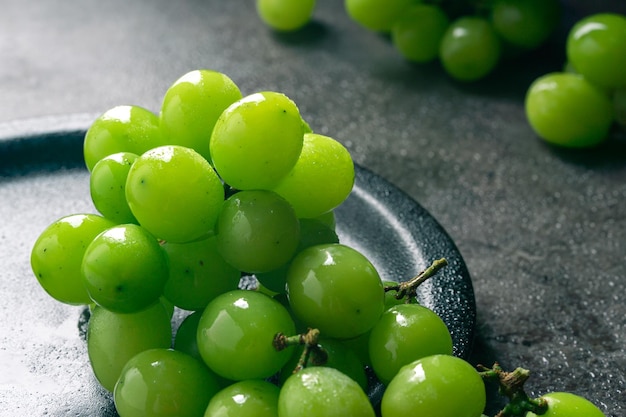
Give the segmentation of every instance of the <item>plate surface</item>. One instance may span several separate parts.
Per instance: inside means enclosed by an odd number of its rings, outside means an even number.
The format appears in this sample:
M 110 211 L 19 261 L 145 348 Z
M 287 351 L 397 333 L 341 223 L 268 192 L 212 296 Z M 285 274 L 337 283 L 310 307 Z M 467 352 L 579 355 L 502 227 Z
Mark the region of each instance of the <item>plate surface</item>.
M 89 198 L 88 174 L 82 160 L 82 142 L 86 128 L 93 119 L 90 115 L 42 119 L 0 125 L 0 321 L 1 325 L 0 364 L 0 402 L 8 415 L 99 416 L 116 416 L 110 395 L 101 388 L 92 375 L 79 325 L 84 308 L 63 305 L 50 298 L 39 286 L 30 269 L 30 251 L 39 234 L 53 221 L 65 215 L 95 211 Z M 337 231 L 342 242 L 359 250 L 369 258 L 385 280 L 404 281 L 416 275 L 436 259 L 445 257 L 449 264 L 419 288 L 418 297 L 421 303 L 435 311 L 446 323 L 452 334 L 455 356 L 467 357 L 471 348 L 476 317 L 474 294 L 468 270 L 455 244 L 435 219 L 417 203 L 390 183 L 362 167 L 357 166 L 355 186 L 351 195 L 336 211 Z M 379 403 L 383 387 L 372 378 L 369 394 L 374 403 Z

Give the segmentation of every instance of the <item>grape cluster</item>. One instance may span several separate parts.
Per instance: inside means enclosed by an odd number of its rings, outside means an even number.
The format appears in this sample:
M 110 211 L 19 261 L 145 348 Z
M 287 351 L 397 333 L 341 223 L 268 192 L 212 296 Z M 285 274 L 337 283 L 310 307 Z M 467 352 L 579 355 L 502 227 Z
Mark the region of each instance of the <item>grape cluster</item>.
M 280 93 L 264 91 L 243 96 L 234 82 L 224 74 L 209 70 L 187 72 L 166 91 L 159 115 L 137 106 L 116 106 L 93 121 L 84 138 L 84 159 L 90 174 L 90 194 L 96 212 L 71 214 L 54 221 L 40 234 L 31 251 L 31 269 L 44 290 L 60 303 L 88 306 L 87 351 L 92 371 L 102 387 L 111 392 L 120 417 L 155 416 L 199 417 L 254 416 L 269 417 L 334 416 L 375 417 L 376 411 L 368 396 L 368 368 L 386 387 L 380 406 L 381 416 L 434 415 L 445 417 L 481 417 L 486 401 L 483 373 L 452 353 L 452 338 L 444 322 L 434 312 L 416 302 L 415 287 L 447 264 L 444 258 L 436 261 L 419 276 L 401 283 L 382 281 L 374 265 L 360 252 L 338 241 L 333 212 L 351 193 L 355 172 L 350 154 L 336 139 L 314 133 L 292 100 Z M 568 415 L 569 403 L 582 403 L 592 417 L 603 416 L 593 404 L 580 397 L 554 394 L 527 411 L 546 411 L 538 406 L 549 402 L 554 417 Z
M 526 95 L 525 106 L 526 114 L 530 124 L 538 136 L 554 145 L 576 148 L 592 147 L 603 142 L 615 122 L 626 127 L 626 17 L 615 13 L 601 13 L 588 16 L 577 22 L 568 33 L 566 45 L 566 62 L 563 71 L 546 74 L 535 80 L 530 86 Z

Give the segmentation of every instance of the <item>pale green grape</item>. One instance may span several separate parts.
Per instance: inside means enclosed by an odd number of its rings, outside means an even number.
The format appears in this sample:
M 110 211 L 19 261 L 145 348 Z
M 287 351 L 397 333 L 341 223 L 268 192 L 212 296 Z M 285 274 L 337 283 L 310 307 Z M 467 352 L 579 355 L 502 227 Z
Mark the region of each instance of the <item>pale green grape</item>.
M 274 29 L 281 31 L 293 31 L 301 28 L 307 24 L 310 20 L 316 4 L 316 0 L 256 0 L 256 5 L 257 13 L 265 24 Z
M 84 285 L 81 269 L 81 264 L 83 256 L 87 247 L 96 236 L 108 228 L 115 226 L 115 224 L 101 216 L 93 214 L 75 214 L 66 216 L 53 222 L 40 234 L 31 251 L 30 263 L 33 273 L 44 290 L 53 298 L 63 303 L 75 305 L 88 304 L 92 302 Z
M 210 151 L 213 164 L 221 177 L 228 185 L 238 190 L 255 189 L 269 189 L 276 185 L 294 166 L 301 152 L 304 132 L 304 125 L 296 104 L 284 94 L 270 91 L 252 94 L 239 100 L 227 108 L 217 120 L 210 141 Z
M 605 417 L 605 415 L 595 404 L 583 397 L 569 392 L 553 392 L 540 396 L 548 403 L 548 410 L 540 416 L 548 417 Z M 526 417 L 538 417 L 536 413 L 528 412 Z
M 125 193 L 126 181 L 130 168 L 138 156 L 135 154 L 127 152 L 122 152 L 106 156 L 96 163 L 91 172 L 90 177 L 90 195 L 96 209 L 105 217 L 117 223 L 138 223 L 131 211 L 126 200 Z
M 159 125 L 159 117 L 148 110 L 138 106 L 128 105 L 120 105 L 110 109 L 94 120 L 85 135 L 83 147 L 84 157 L 87 168 L 91 171 L 97 162 L 108 155 L 120 152 L 128 152 L 140 155 L 145 152 L 164 143 Z
M 410 61 L 422 63 L 431 62 L 438 58 L 439 54 L 439 47 L 444 34 L 450 23 L 448 16 L 439 6 L 426 4 L 417 4 L 406 10 L 395 22 L 392 28 L 392 40 L 393 44 L 403 57 Z
M 538 47 L 547 40 L 557 27 L 560 21 L 562 7 L 559 0 L 496 0 L 491 10 L 491 19 L 497 33 L 510 44 L 527 49 L 533 49 Z
M 216 121 L 226 108 L 242 97 L 241 93 L 237 85 L 225 74 L 213 70 L 201 69 L 188 72 L 175 81 L 167 90 L 163 98 L 160 114 L 160 124 L 165 141 L 169 144 L 190 147 L 210 161 L 209 141 Z
M 87 248 L 83 257 L 81 268 L 86 288 L 91 299 L 97 304 L 109 310 L 122 313 L 137 312 L 157 302 L 162 295 L 164 286 L 168 277 L 168 263 L 167 256 L 157 240 L 143 228 L 134 224 L 126 224 L 109 228 L 95 237 Z
M 162 304 L 158 303 L 140 312 L 127 314 L 114 313 L 96 305 L 92 310 L 87 332 L 87 350 L 91 367 L 97 379 L 106 390 L 113 391 L 122 369 L 128 360 L 138 353 L 151 348 L 170 348 L 172 337 L 172 330 L 169 314 Z
M 293 169 L 289 173 L 273 190 L 287 200 L 293 207 L 298 217 L 303 218 L 312 218 L 320 216 L 337 207 L 347 198 L 351 191 L 354 183 L 354 163 L 348 151 L 341 143 L 330 137 L 312 133 L 304 134 L 302 151 Z
M 278 400 L 280 391 L 278 386 L 263 380 L 247 380 L 236 382 L 223 389 L 212 397 L 203 417 L 278 417 Z
M 155 148 L 141 155 L 132 166 L 128 175 L 126 186 L 126 197 L 132 212 L 141 225 L 158 238 L 176 243 L 189 242 L 212 234 L 217 216 L 224 199 L 224 188 L 219 178 L 209 163 L 199 154 L 190 148 L 172 145 Z
M 186 310 L 201 310 L 216 296 L 228 291 L 236 289 L 239 283 L 241 274 L 239 270 L 228 264 L 218 252 L 216 237 L 214 236 L 198 241 L 180 244 L 168 242 L 164 244 L 163 248 L 168 255 L 169 263 L 169 276 L 164 288 L 164 296 L 176 306 Z
M 351 19 L 367 29 L 379 32 L 390 32 L 397 19 L 401 17 L 411 5 L 421 3 L 421 0 L 345 0 L 345 8 Z

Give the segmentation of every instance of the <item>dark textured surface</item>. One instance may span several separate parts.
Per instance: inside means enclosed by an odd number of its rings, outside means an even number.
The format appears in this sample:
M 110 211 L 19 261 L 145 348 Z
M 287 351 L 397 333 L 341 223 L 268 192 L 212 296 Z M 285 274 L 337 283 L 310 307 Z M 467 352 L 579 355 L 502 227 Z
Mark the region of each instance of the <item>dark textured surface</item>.
M 0 121 L 70 114 L 96 114 L 118 104 L 138 104 L 158 112 L 163 91 L 182 74 L 195 68 L 213 68 L 229 74 L 246 94 L 264 89 L 282 91 L 294 99 L 314 129 L 335 137 L 348 147 L 357 162 L 400 187 L 429 211 L 451 235 L 467 263 L 474 284 L 478 313 L 478 333 L 472 361 L 489 363 L 497 359 L 507 368 L 522 366 L 533 370 L 529 386 L 533 396 L 552 390 L 568 390 L 588 397 L 610 417 L 626 416 L 626 287 L 626 145 L 623 133 L 616 132 L 606 144 L 597 150 L 567 151 L 546 146 L 533 135 L 524 118 L 523 99 L 528 84 L 539 74 L 563 68 L 562 36 L 526 59 L 502 66 L 491 78 L 468 86 L 450 81 L 436 64 L 423 67 L 408 65 L 393 51 L 387 39 L 362 30 L 347 19 L 340 1 L 320 0 L 313 24 L 298 34 L 275 35 L 257 20 L 251 1 L 81 0 L 46 0 L 32 1 L 4 0 L 0 18 Z M 583 11 L 626 9 L 622 0 L 595 2 L 578 0 L 575 7 L 568 7 L 563 29 Z M 64 214 L 76 206 L 41 208 L 41 218 Z M 35 345 L 41 338 L 64 337 L 39 333 L 31 328 L 28 335 Z M 16 188 L 12 194 L 0 196 L 3 208 L 22 192 Z M 77 387 L 67 386 L 64 400 L 70 405 Z M 2 235 L 0 246 L 11 245 L 12 236 Z M 32 195 L 45 195 L 50 190 L 42 185 Z M 44 303 L 39 293 L 27 302 Z M 2 299 L 13 295 L 0 285 Z M 21 322 L 31 317 L 27 314 L 13 318 Z M 67 194 L 81 193 L 68 186 Z M 19 260 L 9 260 L 9 268 Z

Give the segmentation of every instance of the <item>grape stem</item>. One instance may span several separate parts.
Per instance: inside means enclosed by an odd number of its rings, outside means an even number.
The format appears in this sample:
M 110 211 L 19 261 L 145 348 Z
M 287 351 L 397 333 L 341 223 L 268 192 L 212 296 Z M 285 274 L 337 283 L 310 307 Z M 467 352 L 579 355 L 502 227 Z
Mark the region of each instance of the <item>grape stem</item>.
M 441 258 L 432 262 L 432 264 L 426 269 L 418 274 L 418 275 L 407 281 L 399 283 L 396 285 L 389 285 L 384 288 L 385 292 L 392 291 L 396 291 L 395 299 L 401 300 L 403 297 L 408 304 L 412 298 L 416 296 L 418 287 L 429 278 L 433 276 L 442 268 L 448 264 L 447 260 L 445 258 Z
M 543 398 L 531 399 L 524 390 L 524 385 L 530 375 L 529 371 L 519 367 L 511 372 L 505 372 L 497 362 L 490 369 L 482 365 L 478 365 L 481 377 L 485 380 L 495 380 L 498 384 L 498 389 L 500 394 L 508 397 L 509 403 L 494 417 L 525 417 L 527 412 L 531 412 L 537 415 L 543 415 L 547 410 L 547 403 Z
M 305 368 L 310 363 L 316 366 L 322 365 L 326 363 L 328 359 L 328 355 L 325 349 L 318 344 L 319 336 L 320 333 L 318 329 L 309 328 L 306 333 L 291 336 L 287 336 L 282 333 L 277 333 L 274 338 L 273 345 L 276 350 L 280 351 L 290 346 L 303 345 L 304 347 L 303 351 L 293 372 L 296 373 Z

